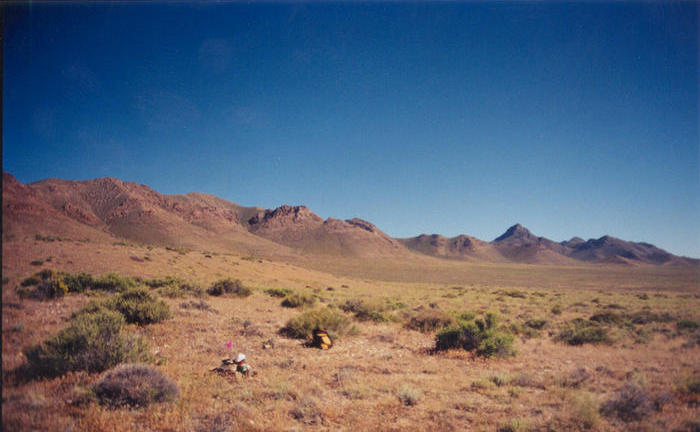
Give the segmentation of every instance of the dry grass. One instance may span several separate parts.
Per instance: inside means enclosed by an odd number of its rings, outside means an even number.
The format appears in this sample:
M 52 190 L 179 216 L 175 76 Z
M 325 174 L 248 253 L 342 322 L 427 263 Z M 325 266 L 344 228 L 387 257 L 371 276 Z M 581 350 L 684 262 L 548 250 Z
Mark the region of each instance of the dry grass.
M 333 262 L 321 272 L 322 261 L 287 263 L 222 254 L 186 253 L 142 246 L 29 240 L 3 244 L 3 298 L 2 310 L 3 430 L 185 430 L 500 430 L 687 430 L 700 415 L 696 387 L 700 347 L 694 343 L 695 329 L 678 321 L 700 322 L 700 303 L 696 272 L 685 269 L 558 268 L 514 265 L 488 266 L 440 262 L 435 268 L 409 270 L 399 263 L 368 263 L 366 272 L 353 262 Z M 93 294 L 69 294 L 60 299 L 20 300 L 15 291 L 22 280 L 39 270 L 29 262 L 49 255 L 54 258 L 43 266 L 72 273 L 87 272 L 97 276 L 112 271 L 146 279 L 174 277 L 204 288 L 224 278 L 239 279 L 253 291 L 249 297 L 165 298 L 173 314 L 172 319 L 145 327 L 129 325 L 129 330 L 147 337 L 158 369 L 175 382 L 181 392 L 177 401 L 133 409 L 110 409 L 84 397 L 100 376 L 77 371 L 52 379 L 15 382 L 8 372 L 23 364 L 22 348 L 46 339 L 65 327 L 72 312 L 87 304 Z M 435 331 L 420 332 L 404 328 L 416 310 L 440 310 L 455 316 L 469 312 L 479 316 L 492 309 L 500 314 L 504 326 L 547 320 L 536 335 L 516 339 L 517 356 L 508 358 L 484 359 L 458 349 L 430 355 L 435 343 Z M 355 321 L 357 333 L 343 337 L 328 352 L 306 347 L 303 341 L 280 336 L 279 330 L 301 310 L 280 306 L 280 297 L 271 297 L 264 290 L 279 287 L 313 292 L 323 307 L 362 298 L 367 304 L 403 303 L 407 307 L 392 312 L 397 321 Z M 626 316 L 645 311 L 673 316 L 673 321 L 655 320 L 631 324 L 605 323 L 611 343 L 572 346 L 555 339 L 566 323 L 578 318 L 586 320 L 607 310 Z M 622 387 L 631 380 L 642 382 L 652 401 L 665 403 L 628 422 L 615 415 L 601 415 L 600 407 L 620 396 Z M 222 358 L 243 351 L 259 375 L 248 379 L 227 378 L 211 372 Z M 645 342 L 636 337 L 641 329 L 649 334 Z M 559 315 L 550 312 L 556 304 L 562 308 Z M 138 262 L 130 256 L 149 257 Z

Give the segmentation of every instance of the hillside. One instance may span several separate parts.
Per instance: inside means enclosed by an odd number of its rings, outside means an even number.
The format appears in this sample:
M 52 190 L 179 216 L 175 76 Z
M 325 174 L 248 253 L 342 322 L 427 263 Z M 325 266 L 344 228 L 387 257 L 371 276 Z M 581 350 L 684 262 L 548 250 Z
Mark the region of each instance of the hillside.
M 409 262 L 413 265 L 435 266 L 427 257 L 478 263 L 514 263 L 548 265 L 585 265 L 594 264 L 683 266 L 700 264 L 700 260 L 675 256 L 650 244 L 625 241 L 608 236 L 585 241 L 577 237 L 559 243 L 533 234 L 518 223 L 490 243 L 464 234 L 451 238 L 436 234 L 400 239 L 390 237 L 370 222 L 357 218 L 342 220 L 333 218 L 323 219 L 304 206 L 283 205 L 275 209 L 242 206 L 215 196 L 201 193 L 169 195 L 160 193 L 147 186 L 108 177 L 83 181 L 48 179 L 26 185 L 20 183 L 11 174 L 3 173 L 3 241 L 45 235 L 108 242 L 123 240 L 144 244 L 237 253 L 268 257 L 281 257 L 298 263 L 305 256 L 363 259 L 367 258 Z

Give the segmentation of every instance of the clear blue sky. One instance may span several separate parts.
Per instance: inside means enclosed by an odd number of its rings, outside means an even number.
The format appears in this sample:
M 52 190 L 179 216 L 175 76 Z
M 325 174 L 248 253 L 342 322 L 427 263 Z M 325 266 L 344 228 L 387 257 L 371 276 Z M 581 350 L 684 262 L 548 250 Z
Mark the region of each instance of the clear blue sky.
M 148 185 L 163 193 L 209 192 L 243 205 L 274 207 L 285 203 L 306 205 L 323 217 L 367 219 L 392 236 L 407 237 L 422 233 L 469 234 L 490 241 L 518 221 L 537 234 L 559 241 L 572 237 L 595 238 L 608 234 L 632 241 L 648 241 L 677 254 L 700 257 L 700 177 L 698 91 L 698 2 L 628 3 L 382 3 L 221 4 L 112 3 L 15 6 L 5 9 L 3 84 L 3 168 L 25 183 L 47 178 L 84 179 L 111 176 Z

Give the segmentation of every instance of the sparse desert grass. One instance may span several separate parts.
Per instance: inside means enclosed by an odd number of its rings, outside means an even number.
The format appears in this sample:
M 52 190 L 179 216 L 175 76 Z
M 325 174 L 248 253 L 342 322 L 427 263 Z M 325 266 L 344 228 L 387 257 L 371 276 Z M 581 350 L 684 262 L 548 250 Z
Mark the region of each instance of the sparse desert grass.
M 397 264 L 401 274 L 394 278 L 389 266 L 380 269 L 381 283 L 371 279 L 372 272 L 352 279 L 268 260 L 261 263 L 223 254 L 205 259 L 198 253 L 180 255 L 155 247 L 150 252 L 152 260 L 140 263 L 128 258 L 132 255 L 143 256 L 147 248 L 136 246 L 104 247 L 95 243 L 37 242 L 44 250 L 30 243 L 26 252 L 8 247 L 3 256 L 3 276 L 10 279 L 3 289 L 3 430 L 173 430 L 178 431 L 331 429 L 386 430 L 387 425 L 397 430 L 547 430 L 587 430 L 691 430 L 698 417 L 697 395 L 680 383 L 693 376 L 700 346 L 684 346 L 696 330 L 676 327 L 679 320 L 700 321 L 699 303 L 683 274 L 676 277 L 670 269 L 573 269 L 569 270 L 520 266 L 479 266 L 444 264 L 408 282 L 395 282 L 420 273 Z M 23 279 L 35 273 L 31 258 L 52 255 L 51 267 L 57 271 L 99 275 L 110 271 L 158 280 L 170 275 L 206 287 L 234 272 L 245 285 L 257 287 L 288 287 L 293 290 L 319 289 L 329 303 L 340 305 L 350 299 L 384 302 L 390 297 L 409 306 L 389 312 L 404 319 L 400 322 L 355 321 L 356 335 L 337 339 L 333 349 L 326 351 L 305 348 L 299 340 L 275 336 L 287 321 L 301 314 L 300 310 L 280 307 L 280 299 L 267 295 L 206 297 L 206 301 L 218 314 L 178 306 L 187 300 L 164 299 L 176 312 L 171 320 L 143 328 L 126 324 L 126 333 L 146 333 L 163 373 L 175 382 L 181 391 L 177 402 L 132 409 L 104 407 L 94 402 L 80 403 L 77 388 L 91 388 L 101 376 L 97 373 L 72 372 L 53 378 L 14 383 L 5 373 L 23 362 L 22 348 L 49 339 L 67 325 L 66 318 L 92 298 L 103 299 L 99 289 L 38 302 L 18 299 L 15 291 Z M 460 349 L 429 355 L 435 335 L 405 329 L 404 324 L 421 304 L 425 311 L 473 311 L 471 320 L 482 318 L 487 310 L 499 310 L 504 326 L 542 319 L 548 322 L 533 338 L 514 340 L 516 357 L 477 357 Z M 626 326 L 603 323 L 615 343 L 570 345 L 555 339 L 561 328 L 577 317 L 585 320 L 606 310 L 628 316 L 646 310 L 657 315 L 669 314 L 673 320 L 632 324 L 649 332 L 650 340 L 636 345 Z M 662 403 L 665 390 L 675 395 L 660 410 L 654 405 L 642 419 L 625 422 L 615 414 L 605 415 L 598 408 L 616 397 L 630 374 L 644 373 L 651 401 Z M 235 352 L 245 352 L 259 376 L 245 381 L 229 381 L 209 371 L 231 353 L 224 346 L 232 340 Z M 417 405 L 405 406 L 397 395 L 403 384 L 424 393 Z M 492 292 L 514 290 L 526 293 L 524 299 Z M 462 296 L 444 297 L 456 285 L 464 287 Z M 572 385 L 581 368 L 589 374 L 578 386 Z M 549 311 L 556 304 L 566 305 L 558 316 Z M 257 328 L 256 332 L 243 332 L 245 321 Z M 354 312 L 344 313 L 337 310 L 352 325 Z M 263 343 L 275 337 L 274 346 L 262 349 Z M 650 294 L 646 301 L 637 297 L 641 291 Z M 420 282 L 438 274 L 437 282 Z

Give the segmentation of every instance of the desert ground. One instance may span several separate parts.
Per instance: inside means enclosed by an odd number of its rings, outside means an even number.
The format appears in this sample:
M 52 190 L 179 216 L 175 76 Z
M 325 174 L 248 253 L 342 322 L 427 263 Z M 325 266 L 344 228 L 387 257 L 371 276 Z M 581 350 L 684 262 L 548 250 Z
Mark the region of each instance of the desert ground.
M 272 430 L 474 430 L 495 431 L 564 430 L 663 430 L 696 431 L 700 428 L 700 411 L 698 407 L 700 294 L 697 268 L 481 264 L 436 260 L 431 266 L 394 261 L 337 259 L 301 256 L 293 263 L 253 256 L 117 242 L 107 243 L 35 237 L 3 242 L 2 330 L 3 430 L 166 430 L 181 431 Z M 126 329 L 147 339 L 154 367 L 174 382 L 180 391 L 174 400 L 137 407 L 103 405 L 88 395 L 104 372 L 71 371 L 53 378 L 21 375 L 27 347 L 49 339 L 67 325 L 72 314 L 90 302 L 116 294 L 97 290 L 40 300 L 26 295 L 21 282 L 43 269 L 98 276 L 111 273 L 148 280 L 169 277 L 203 289 L 198 292 L 147 288 L 170 307 L 170 319 L 147 325 L 128 324 Z M 514 334 L 515 355 L 486 357 L 463 349 L 435 350 L 437 329 L 417 329 L 411 322 L 426 316 L 481 315 L 489 311 L 499 314 L 499 329 Z M 318 308 L 330 308 L 347 317 L 348 330 L 334 334 L 335 346 L 325 351 L 279 333 L 290 319 Z M 586 320 L 597 314 L 613 318 L 601 321 L 607 340 L 571 345 L 560 334 L 576 318 Z M 258 376 L 220 375 L 212 371 L 224 358 L 244 352 Z M 238 279 L 253 292 L 246 297 L 233 295 L 212 296 L 203 292 L 219 279 Z M 274 290 L 314 298 L 313 306 L 283 307 Z M 364 303 L 371 314 L 363 316 L 342 305 Z

